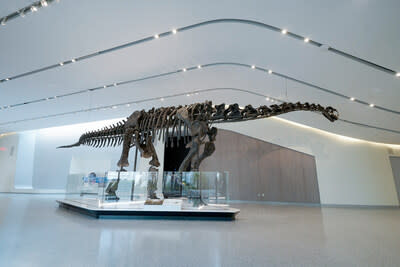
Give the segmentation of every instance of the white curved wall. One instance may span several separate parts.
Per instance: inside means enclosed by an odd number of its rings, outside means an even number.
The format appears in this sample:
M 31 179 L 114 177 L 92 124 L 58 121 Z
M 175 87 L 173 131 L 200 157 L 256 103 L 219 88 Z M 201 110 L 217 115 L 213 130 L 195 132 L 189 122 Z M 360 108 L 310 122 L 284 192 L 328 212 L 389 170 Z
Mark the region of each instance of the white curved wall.
M 233 131 L 315 156 L 321 204 L 368 205 L 399 206 L 399 203 L 389 158 L 389 150 L 392 155 L 400 155 L 400 147 L 372 143 L 339 136 L 322 131 L 292 123 L 278 118 L 271 118 L 262 120 L 234 123 L 226 123 L 217 125 L 217 127 Z M 111 166 L 115 166 L 120 154 L 120 148 L 109 148 L 99 149 L 87 147 L 74 148 L 62 150 L 55 148 L 56 146 L 75 142 L 84 131 L 101 127 L 111 122 L 98 122 L 38 130 L 35 147 L 31 180 L 33 185 L 33 192 L 39 192 L 55 190 L 56 193 L 65 188 L 71 157 L 78 156 L 96 159 L 111 159 Z M 161 164 L 163 159 L 163 145 L 160 141 L 156 146 Z M 148 160 L 140 160 L 138 170 L 146 170 Z M 18 150 L 18 155 L 24 155 L 30 148 L 21 146 Z M 130 161 L 133 161 L 134 150 L 131 150 Z M 3 181 L 8 178 L 2 173 L 0 177 Z M 0 142 L 8 140 L 3 137 Z M 15 191 L 14 187 L 9 191 Z

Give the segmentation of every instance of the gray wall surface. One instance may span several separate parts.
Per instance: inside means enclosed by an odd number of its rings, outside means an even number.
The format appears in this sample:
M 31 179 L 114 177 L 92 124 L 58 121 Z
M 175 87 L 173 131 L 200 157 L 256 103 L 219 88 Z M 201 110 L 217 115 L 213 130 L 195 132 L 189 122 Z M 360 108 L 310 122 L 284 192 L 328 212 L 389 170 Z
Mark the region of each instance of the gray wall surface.
M 234 200 L 249 200 L 308 203 L 320 203 L 320 199 L 319 192 L 315 161 L 313 156 L 276 145 L 234 132 L 225 130 L 219 130 L 216 141 L 216 150 L 213 155 L 205 160 L 201 166 L 201 170 L 214 171 L 229 171 L 229 188 L 230 198 Z
M 400 157 L 396 157 L 392 156 L 391 155 L 390 160 L 393 173 L 394 180 L 396 187 L 398 198 L 400 201 Z

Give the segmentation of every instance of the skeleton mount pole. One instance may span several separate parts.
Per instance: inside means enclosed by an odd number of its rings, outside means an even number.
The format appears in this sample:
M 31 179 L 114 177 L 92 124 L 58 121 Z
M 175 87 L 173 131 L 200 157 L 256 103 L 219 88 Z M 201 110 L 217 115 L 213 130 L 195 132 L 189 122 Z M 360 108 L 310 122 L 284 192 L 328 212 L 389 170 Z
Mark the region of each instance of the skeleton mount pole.
M 136 146 L 135 151 L 135 155 L 134 166 L 133 170 L 134 172 L 134 176 L 132 182 L 131 189 L 131 193 L 130 200 L 132 201 L 134 200 L 134 196 L 135 182 L 136 173 L 137 163 L 138 149 Z

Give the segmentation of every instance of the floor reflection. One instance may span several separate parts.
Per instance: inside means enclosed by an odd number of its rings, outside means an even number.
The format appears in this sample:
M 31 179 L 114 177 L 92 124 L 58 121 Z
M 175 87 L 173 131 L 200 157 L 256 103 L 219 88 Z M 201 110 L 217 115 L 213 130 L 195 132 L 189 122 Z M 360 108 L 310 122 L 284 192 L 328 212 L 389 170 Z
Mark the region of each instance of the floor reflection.
M 242 210 L 236 221 L 173 220 L 154 219 L 150 220 L 134 219 L 97 219 L 63 209 L 59 209 L 55 200 L 58 196 L 0 194 L 0 266 L 200 266 L 244 266 L 291 265 L 318 266 L 381 265 L 396 266 L 400 261 L 400 256 L 397 250 L 400 246 L 400 230 L 397 226 L 400 216 L 399 209 L 325 208 L 282 205 L 248 204 L 233 204 Z

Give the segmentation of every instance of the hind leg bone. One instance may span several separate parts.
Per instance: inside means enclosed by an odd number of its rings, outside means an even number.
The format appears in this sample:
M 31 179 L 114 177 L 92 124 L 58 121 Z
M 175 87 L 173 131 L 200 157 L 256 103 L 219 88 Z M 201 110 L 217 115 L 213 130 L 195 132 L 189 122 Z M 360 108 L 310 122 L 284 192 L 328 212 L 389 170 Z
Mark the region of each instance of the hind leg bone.
M 132 128 L 127 128 L 124 135 L 123 148 L 120 159 L 117 164 L 120 167 L 128 167 L 129 165 L 128 159 L 131 142 L 134 131 Z

